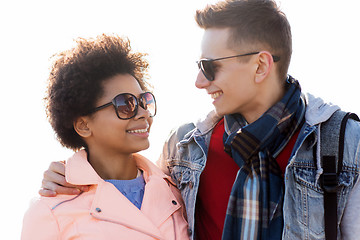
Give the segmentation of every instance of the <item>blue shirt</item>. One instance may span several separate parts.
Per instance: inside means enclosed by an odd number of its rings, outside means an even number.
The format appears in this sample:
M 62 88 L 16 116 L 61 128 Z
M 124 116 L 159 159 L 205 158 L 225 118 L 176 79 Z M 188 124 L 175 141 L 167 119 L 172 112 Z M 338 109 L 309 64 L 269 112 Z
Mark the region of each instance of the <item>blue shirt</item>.
M 113 184 L 125 197 L 139 209 L 141 208 L 143 198 L 144 194 L 145 185 L 145 181 L 143 177 L 143 176 L 142 172 L 141 175 L 138 177 L 134 179 L 128 180 L 121 180 L 111 179 L 105 180 L 105 181 Z

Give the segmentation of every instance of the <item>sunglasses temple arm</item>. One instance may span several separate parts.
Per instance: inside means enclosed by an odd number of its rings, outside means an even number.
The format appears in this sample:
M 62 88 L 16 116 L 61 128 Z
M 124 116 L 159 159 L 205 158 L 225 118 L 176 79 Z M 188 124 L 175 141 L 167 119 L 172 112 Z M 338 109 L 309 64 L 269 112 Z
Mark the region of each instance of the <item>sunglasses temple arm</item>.
M 112 102 L 110 102 L 101 106 L 97 107 L 90 112 L 89 114 L 93 113 L 107 107 L 111 105 L 116 105 Z

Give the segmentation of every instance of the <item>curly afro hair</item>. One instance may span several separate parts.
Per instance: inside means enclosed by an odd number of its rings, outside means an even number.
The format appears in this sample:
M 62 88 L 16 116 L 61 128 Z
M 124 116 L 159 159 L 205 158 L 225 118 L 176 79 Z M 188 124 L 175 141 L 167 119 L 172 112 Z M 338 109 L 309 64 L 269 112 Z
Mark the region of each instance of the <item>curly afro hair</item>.
M 73 128 L 73 123 L 76 118 L 87 115 L 88 112 L 95 107 L 95 102 L 103 95 L 103 82 L 110 78 L 120 74 L 129 74 L 135 77 L 144 91 L 148 91 L 149 84 L 146 82 L 148 66 L 148 62 L 142 58 L 147 54 L 139 53 L 132 53 L 129 40 L 121 38 L 117 36 L 109 36 L 104 34 L 94 38 L 87 39 L 81 38 L 76 40 L 76 46 L 72 49 L 61 52 L 53 56 L 55 59 L 50 72 L 45 100 L 46 110 L 46 114 L 59 142 L 65 147 L 75 150 L 86 148 L 86 144 Z

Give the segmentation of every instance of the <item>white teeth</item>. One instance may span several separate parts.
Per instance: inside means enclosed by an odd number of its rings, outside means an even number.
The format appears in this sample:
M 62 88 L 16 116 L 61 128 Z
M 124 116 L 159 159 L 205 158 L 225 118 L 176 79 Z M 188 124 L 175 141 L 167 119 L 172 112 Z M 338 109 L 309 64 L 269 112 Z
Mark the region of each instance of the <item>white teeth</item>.
M 217 93 L 212 93 L 211 96 L 212 99 L 216 99 L 217 98 L 223 94 L 223 92 L 215 92 Z
M 146 133 L 147 131 L 147 129 L 138 129 L 134 130 L 130 130 L 126 132 L 133 133 Z

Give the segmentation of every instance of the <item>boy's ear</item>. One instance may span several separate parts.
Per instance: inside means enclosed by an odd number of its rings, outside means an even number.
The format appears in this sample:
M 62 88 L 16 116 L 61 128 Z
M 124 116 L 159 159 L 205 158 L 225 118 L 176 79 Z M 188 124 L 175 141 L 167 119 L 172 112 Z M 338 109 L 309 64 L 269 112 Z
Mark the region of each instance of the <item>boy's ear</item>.
M 268 52 L 267 51 L 263 51 L 259 53 L 258 62 L 258 67 L 256 71 L 256 75 L 255 79 L 256 83 L 260 83 L 269 75 L 271 70 L 273 66 L 273 59 L 272 55 Z
M 86 138 L 92 135 L 91 130 L 88 126 L 88 120 L 89 118 L 85 116 L 81 116 L 83 117 L 79 117 L 73 122 L 73 126 L 75 130 L 81 137 Z

